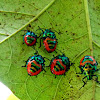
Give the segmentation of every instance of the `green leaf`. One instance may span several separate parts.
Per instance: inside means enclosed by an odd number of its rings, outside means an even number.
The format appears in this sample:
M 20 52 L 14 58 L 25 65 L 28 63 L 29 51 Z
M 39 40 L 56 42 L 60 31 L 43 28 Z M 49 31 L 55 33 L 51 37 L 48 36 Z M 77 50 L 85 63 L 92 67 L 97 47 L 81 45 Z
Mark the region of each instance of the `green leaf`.
M 10 1 L 12 0 L 1 1 L 0 4 L 0 60 L 0 81 L 1 81 L 8 86 L 17 97 L 22 100 L 99 100 L 100 98 L 99 93 L 100 89 L 100 85 L 95 82 L 96 81 L 90 80 L 89 80 L 85 86 L 80 90 L 79 90 L 83 85 L 82 79 L 85 75 L 77 75 L 75 71 L 80 72 L 80 69 L 78 68 L 81 58 L 86 55 L 90 55 L 95 56 L 95 59 L 100 63 L 100 27 L 100 1 L 98 0 L 32 0 L 26 0 L 28 1 L 20 0 L 16 0 Z M 35 76 L 29 77 L 26 68 L 25 68 L 20 67 L 25 65 L 25 61 L 36 52 L 36 49 L 39 53 L 39 54 L 50 59 L 52 59 L 54 54 L 56 56 L 59 54 L 63 54 L 59 51 L 65 52 L 64 53 L 68 58 L 69 56 L 70 61 L 74 63 L 75 66 L 71 66 L 69 71 L 68 72 L 67 71 L 65 76 L 57 76 L 55 79 L 55 75 L 54 75 L 50 72 L 50 68 L 48 67 L 45 68 L 46 72 L 43 71 L 35 77 Z M 35 31 L 38 29 L 38 26 L 42 28 L 48 29 L 51 28 L 54 32 L 55 30 L 58 32 L 55 32 L 57 39 L 58 39 L 57 52 L 49 53 L 45 50 L 44 49 L 43 44 L 41 48 L 39 48 L 40 43 L 39 42 L 39 38 L 34 49 L 24 44 L 23 43 L 23 35 L 25 34 L 25 30 L 29 30 L 35 32 L 39 37 L 40 33 Z M 45 61 L 45 65 L 48 66 L 50 62 L 46 58 Z M 98 75 L 99 80 L 100 82 L 100 72 L 99 70 L 96 74 Z M 57 34 L 60 32 L 62 34 Z M 98 65 L 99 69 L 100 65 Z

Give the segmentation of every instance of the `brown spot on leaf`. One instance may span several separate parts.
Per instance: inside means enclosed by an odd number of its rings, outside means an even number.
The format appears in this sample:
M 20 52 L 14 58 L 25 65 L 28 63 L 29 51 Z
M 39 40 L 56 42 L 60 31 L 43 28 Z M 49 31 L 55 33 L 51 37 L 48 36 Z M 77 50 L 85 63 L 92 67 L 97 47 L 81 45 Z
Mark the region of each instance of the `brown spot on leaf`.
M 93 49 L 90 49 L 90 51 L 93 51 Z
M 57 13 L 60 14 L 60 12 Z
M 90 100 L 95 100 L 93 98 Z
M 29 26 L 30 27 L 31 27 L 30 23 Z
M 37 19 L 33 20 L 35 21 L 39 20 Z
M 79 77 L 79 75 L 76 76 Z
M 79 3 L 80 4 L 82 4 L 81 0 Z

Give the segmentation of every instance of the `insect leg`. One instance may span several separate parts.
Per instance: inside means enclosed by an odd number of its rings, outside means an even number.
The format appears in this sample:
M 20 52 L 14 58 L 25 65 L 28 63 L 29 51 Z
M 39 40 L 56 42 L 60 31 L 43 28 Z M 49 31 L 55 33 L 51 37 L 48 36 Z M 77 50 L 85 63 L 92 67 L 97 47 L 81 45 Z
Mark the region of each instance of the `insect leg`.
M 40 38 L 40 44 L 39 49 L 41 46 L 41 39 L 43 38 Z
M 99 71 L 100 69 L 99 67 L 96 71 Z
M 24 34 L 25 35 L 20 35 L 22 36 L 26 35 Z
M 43 67 L 42 70 L 46 72 L 46 71 Z
M 33 54 L 37 55 L 38 54 L 39 55 L 38 51 L 36 50 L 37 51 Z
M 51 60 L 45 57 L 42 58 L 44 58 L 50 61 L 51 61 Z
M 85 83 L 84 79 L 88 76 L 85 76 L 82 80 L 84 84 L 79 90 L 83 87 L 84 87 L 87 82 L 87 80 Z
M 100 84 L 100 81 L 98 81 L 98 76 L 97 75 L 93 75 L 91 76 L 96 76 L 96 77 L 95 81 L 93 78 L 93 80 Z
M 34 48 L 36 47 L 32 46 L 33 49 L 36 49 Z
M 28 73 L 29 77 L 30 76 L 32 75 Z
M 57 51 L 55 49 L 54 51 L 57 53 Z
M 26 65 L 24 66 L 20 66 L 22 67 L 26 67 Z
M 22 67 L 26 67 L 27 62 L 31 57 L 31 56 L 25 61 L 24 59 L 25 64 L 26 62 L 25 66 L 20 66 Z
M 63 52 L 60 50 L 56 48 L 56 50 L 61 52 L 61 53 L 65 55 L 64 52 Z

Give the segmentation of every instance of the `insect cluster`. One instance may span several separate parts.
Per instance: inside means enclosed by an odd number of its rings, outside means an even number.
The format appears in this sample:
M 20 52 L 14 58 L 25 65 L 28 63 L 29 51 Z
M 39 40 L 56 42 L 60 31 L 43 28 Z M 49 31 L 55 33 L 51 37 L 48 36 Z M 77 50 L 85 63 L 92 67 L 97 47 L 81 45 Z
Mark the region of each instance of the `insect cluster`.
M 56 37 L 55 32 L 50 31 L 52 30 L 47 29 L 43 30 L 40 28 L 38 29 L 43 31 L 42 32 L 39 37 L 36 36 L 34 32 L 27 31 L 27 32 L 24 36 L 23 38 L 24 42 L 27 46 L 34 46 L 36 43 L 37 39 L 40 38 L 40 48 L 41 46 L 41 40 L 43 41 L 42 44 L 43 43 L 45 48 L 48 53 L 51 53 L 56 50 L 56 47 L 58 43 Z M 89 80 L 93 79 L 93 76 L 96 76 L 96 80 L 95 81 L 100 84 L 100 82 L 98 80 L 98 76 L 94 74 L 95 72 L 99 70 L 100 69 L 97 69 L 98 62 L 97 64 L 97 61 L 91 56 L 87 55 L 85 56 L 80 60 L 80 64 L 79 67 L 81 71 L 80 75 L 81 74 L 84 74 L 85 76 L 82 80 L 84 84 L 82 87 L 84 87 L 87 81 L 85 83 L 84 79 L 87 78 L 87 80 Z M 67 57 L 63 54 L 61 55 L 59 55 L 51 59 L 49 66 L 52 74 L 57 75 L 65 75 L 65 74 L 70 68 L 70 66 L 74 63 L 71 63 L 68 57 Z M 43 59 L 47 57 L 42 57 L 41 55 L 37 54 L 36 54 L 33 56 L 28 58 L 27 62 L 26 60 L 26 65 L 21 67 L 26 67 L 27 69 L 28 75 L 32 76 L 36 76 L 37 75 L 42 71 L 44 70 L 45 72 L 45 66 L 44 62 L 46 61 Z

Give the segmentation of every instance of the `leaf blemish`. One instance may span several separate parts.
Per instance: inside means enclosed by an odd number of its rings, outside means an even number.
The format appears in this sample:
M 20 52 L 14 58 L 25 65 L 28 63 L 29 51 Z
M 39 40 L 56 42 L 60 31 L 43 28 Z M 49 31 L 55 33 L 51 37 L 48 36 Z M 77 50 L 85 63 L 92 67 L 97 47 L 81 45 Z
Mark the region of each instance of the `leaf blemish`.
M 57 13 L 60 14 L 60 12 Z
M 30 27 L 31 27 L 30 23 L 29 26 Z
M 35 21 L 39 20 L 37 19 L 33 20 Z
M 75 33 L 72 34 L 75 35 Z

